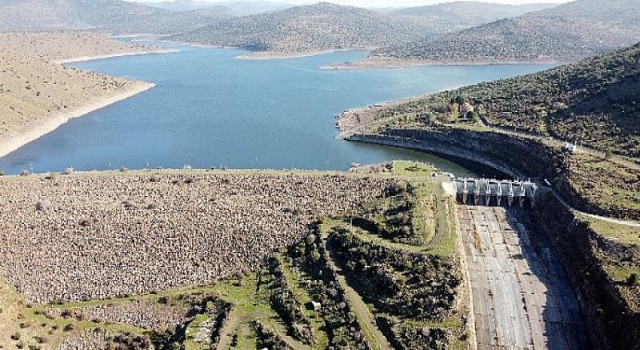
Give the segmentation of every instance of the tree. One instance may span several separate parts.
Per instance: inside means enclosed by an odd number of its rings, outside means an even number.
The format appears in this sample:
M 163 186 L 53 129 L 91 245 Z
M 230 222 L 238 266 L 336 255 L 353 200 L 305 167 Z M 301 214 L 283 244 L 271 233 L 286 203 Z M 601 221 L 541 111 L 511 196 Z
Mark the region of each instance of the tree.
M 455 103 L 458 103 L 456 104 L 461 105 L 465 103 L 465 98 L 459 95 L 455 98 Z
M 466 117 L 476 123 L 479 121 L 479 117 L 478 113 L 474 111 L 471 111 L 467 113 Z

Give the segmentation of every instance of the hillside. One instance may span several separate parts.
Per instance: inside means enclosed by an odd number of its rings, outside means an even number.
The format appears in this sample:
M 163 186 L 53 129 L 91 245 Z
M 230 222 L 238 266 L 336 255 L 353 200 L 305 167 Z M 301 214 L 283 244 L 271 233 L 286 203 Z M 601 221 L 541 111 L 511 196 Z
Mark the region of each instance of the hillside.
M 229 1 L 219 2 L 219 4 L 226 7 L 231 9 L 236 15 L 241 16 L 245 16 L 263 13 L 279 11 L 294 7 L 296 5 L 285 2 L 269 1 Z
M 431 33 L 441 33 L 464 29 L 492 22 L 497 20 L 519 16 L 527 13 L 558 6 L 558 4 L 535 4 L 515 5 L 486 3 L 474 1 L 456 1 L 426 6 L 414 7 L 394 11 L 394 14 L 406 17 L 423 23 L 429 26 Z
M 576 63 L 529 75 L 475 85 L 416 99 L 409 103 L 398 103 L 375 114 L 375 119 L 383 118 L 401 110 L 403 114 L 417 115 L 420 120 L 434 120 L 451 121 L 456 115 L 456 106 L 450 105 L 451 101 L 459 96 L 472 106 L 479 117 L 489 126 L 536 135 L 549 136 L 572 142 L 577 141 L 592 148 L 640 158 L 640 105 L 640 43 L 631 47 Z
M 277 12 L 230 19 L 187 33 L 171 37 L 172 40 L 200 43 L 221 46 L 239 47 L 253 51 L 265 51 L 285 53 L 298 53 L 328 50 L 378 47 L 399 42 L 405 42 L 419 37 L 424 32 L 424 28 L 396 17 L 358 8 L 324 3 L 314 5 L 300 6 Z
M 440 95 L 441 97 L 459 95 L 469 99 L 480 116 L 489 125 L 533 134 L 546 135 L 572 142 L 577 141 L 585 145 L 604 151 L 610 150 L 616 153 L 640 158 L 640 107 L 637 102 L 640 101 L 640 43 L 632 47 L 609 54 L 585 60 L 573 65 L 568 65 L 531 75 L 495 82 L 476 85 Z
M 553 61 L 570 62 L 633 44 L 640 38 L 640 2 L 633 0 L 579 0 L 560 6 L 459 31 L 427 38 L 407 44 L 394 45 L 372 52 L 370 56 L 374 58 L 386 57 L 391 58 L 420 60 L 426 63 L 461 63 L 548 62 Z
M 175 1 L 151 2 L 143 2 L 135 1 L 138 3 L 144 5 L 167 10 L 176 11 L 189 11 L 205 9 L 214 10 L 221 14 L 227 13 L 230 17 L 233 12 L 229 8 L 224 6 L 217 3 L 213 3 L 205 1 L 181 0 L 177 0 Z
M 534 74 L 470 86 L 423 97 L 400 101 L 369 109 L 348 111 L 338 120 L 345 136 L 361 134 L 397 138 L 412 145 L 427 140 L 437 139 L 438 149 L 463 148 L 477 159 L 488 156 L 493 165 L 497 159 L 508 167 L 519 169 L 527 177 L 546 177 L 550 180 L 554 179 L 558 190 L 576 207 L 588 212 L 614 217 L 640 219 L 640 117 L 640 44 L 618 51 Z M 562 150 L 564 141 L 577 142 L 583 147 L 575 155 Z
M 112 40 L 107 36 L 102 34 L 86 32 L 57 31 L 55 32 L 0 32 L 0 51 L 8 50 L 21 55 L 52 61 L 63 61 L 76 58 L 91 57 L 98 57 L 128 54 L 154 52 L 164 52 L 160 48 L 129 44 Z
M 216 20 L 231 16 L 228 12 L 205 11 L 199 10 L 176 12 L 120 0 L 58 0 L 54 1 L 40 0 L 11 0 L 0 3 L 0 30 L 37 30 L 60 29 L 91 29 L 120 34 L 139 33 L 169 34 L 194 29 L 208 24 Z
M 81 71 L 29 57 L 17 55 L 0 49 L 0 155 L 3 155 L 19 146 L 40 136 L 51 125 L 61 123 L 60 119 L 70 118 L 87 105 L 103 106 L 123 98 L 123 94 L 130 95 L 148 88 L 148 84 L 109 77 L 94 73 Z M 44 122 L 47 126 L 43 127 Z
M 214 2 L 187 0 L 177 0 L 175 1 L 166 1 L 154 3 L 143 3 L 146 5 L 174 11 L 186 11 L 202 9 L 213 9 L 221 13 L 227 13 L 230 15 L 245 16 L 282 10 L 295 6 L 295 5 L 277 2 L 265 1 L 236 1 Z

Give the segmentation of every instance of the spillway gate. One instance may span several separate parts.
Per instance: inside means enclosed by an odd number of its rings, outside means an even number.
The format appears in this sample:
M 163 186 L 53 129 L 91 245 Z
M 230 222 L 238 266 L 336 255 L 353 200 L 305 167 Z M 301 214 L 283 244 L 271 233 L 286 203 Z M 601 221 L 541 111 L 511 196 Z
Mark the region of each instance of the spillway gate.
M 538 187 L 536 183 L 528 181 L 501 180 L 491 179 L 458 178 L 455 180 L 456 188 L 456 198 L 459 203 L 470 205 L 504 206 L 511 207 L 515 205 L 522 207 L 529 205 L 535 208 L 536 200 L 536 195 L 538 191 Z

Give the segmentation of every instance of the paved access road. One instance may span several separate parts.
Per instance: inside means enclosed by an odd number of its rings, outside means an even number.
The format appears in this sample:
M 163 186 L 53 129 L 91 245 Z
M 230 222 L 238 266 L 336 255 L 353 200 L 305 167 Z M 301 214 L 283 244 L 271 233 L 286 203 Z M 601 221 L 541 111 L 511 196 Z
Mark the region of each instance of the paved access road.
M 499 207 L 473 206 L 458 206 L 458 215 L 464 245 L 472 295 L 478 349 L 591 349 L 584 321 L 574 293 L 560 262 L 554 255 L 544 238 L 537 235 L 533 244 L 530 235 L 532 226 L 526 213 Z

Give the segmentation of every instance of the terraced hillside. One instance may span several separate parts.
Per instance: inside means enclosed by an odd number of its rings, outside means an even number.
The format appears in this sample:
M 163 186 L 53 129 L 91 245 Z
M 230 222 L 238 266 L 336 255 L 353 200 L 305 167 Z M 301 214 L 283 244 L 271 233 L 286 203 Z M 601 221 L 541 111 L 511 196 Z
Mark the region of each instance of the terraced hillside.
M 378 47 L 417 39 L 425 32 L 422 26 L 391 15 L 387 15 L 368 10 L 325 3 L 320 3 L 315 5 L 300 6 L 277 12 L 236 18 L 221 22 L 187 33 L 171 37 L 172 40 L 200 43 L 220 46 L 237 47 L 254 51 L 263 51 L 283 53 L 301 53 L 340 49 L 352 49 Z
M 571 62 L 633 44 L 640 39 L 640 3 L 633 0 L 578 0 L 560 6 L 494 22 L 452 33 L 435 36 L 405 44 L 394 45 L 374 51 L 370 54 L 371 58 L 393 58 L 419 61 L 432 64 L 471 63 L 540 62 Z
M 231 16 L 227 11 L 218 11 L 214 9 L 210 9 L 176 12 L 121 0 L 59 0 L 55 1 L 41 0 L 12 0 L 0 2 L 0 30 L 16 31 L 21 30 L 80 29 L 90 29 L 119 34 L 136 33 L 172 34 L 197 28 L 223 18 L 227 18 Z
M 445 198 L 439 185 L 431 179 L 434 168 L 398 162 L 380 174 L 346 175 L 237 172 L 185 172 L 67 175 L 0 179 L 0 187 L 21 183 L 21 191 L 11 193 L 12 201 L 3 203 L 2 211 L 11 210 L 32 228 L 12 238 L 14 223 L 3 221 L 7 244 L 1 267 L 6 284 L 0 285 L 0 299 L 4 312 L 0 314 L 0 341 L 6 346 L 70 349 L 107 347 L 145 349 L 151 348 L 222 349 L 324 349 L 328 347 L 422 349 L 438 347 L 464 348 L 469 331 L 451 201 Z M 55 304 L 46 304 L 48 292 L 63 287 L 67 288 L 54 293 L 62 298 Z M 36 264 L 42 267 L 17 271 L 11 260 L 26 266 Z M 97 184 L 112 189 L 97 196 L 91 189 Z M 27 244 L 36 253 L 17 257 Z M 44 265 L 54 270 L 38 276 Z M 55 282 L 64 276 L 71 276 L 66 283 Z M 156 271 L 137 274 L 137 269 Z M 47 255 L 58 262 L 50 264 Z M 212 215 L 226 220 L 208 219 Z M 66 192 L 64 199 L 55 193 Z

